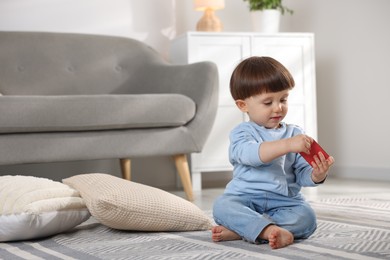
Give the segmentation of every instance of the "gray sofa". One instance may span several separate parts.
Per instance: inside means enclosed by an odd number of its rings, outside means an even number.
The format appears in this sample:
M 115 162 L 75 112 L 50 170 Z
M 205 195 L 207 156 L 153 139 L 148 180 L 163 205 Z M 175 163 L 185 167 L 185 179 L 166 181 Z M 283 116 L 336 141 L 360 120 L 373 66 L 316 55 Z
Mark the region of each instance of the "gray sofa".
M 173 65 L 164 60 L 158 53 L 143 43 L 133 39 L 118 37 L 60 33 L 26 32 L 0 32 L 0 132 L 0 165 L 120 158 L 123 177 L 130 180 L 130 158 L 153 156 L 173 156 L 188 199 L 193 199 L 189 169 L 186 154 L 201 151 L 213 124 L 217 105 L 218 77 L 216 65 L 208 61 L 187 65 Z

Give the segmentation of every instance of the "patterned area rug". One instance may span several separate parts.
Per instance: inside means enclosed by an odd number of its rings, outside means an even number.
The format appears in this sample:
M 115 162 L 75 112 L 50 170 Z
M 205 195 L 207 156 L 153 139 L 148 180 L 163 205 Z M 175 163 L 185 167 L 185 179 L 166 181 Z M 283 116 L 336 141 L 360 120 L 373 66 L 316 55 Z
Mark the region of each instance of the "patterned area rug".
M 306 240 L 297 241 L 289 247 L 276 250 L 271 250 L 267 244 L 257 245 L 241 241 L 235 241 L 215 243 L 211 241 L 210 231 L 192 232 L 152 233 L 138 232 L 127 232 L 110 229 L 98 223 L 91 219 L 70 232 L 45 239 L 26 242 L 0 243 L 0 259 L 126 259 L 148 259 L 152 260 L 177 259 L 238 259 L 242 260 L 251 259 L 314 259 L 318 260 L 323 259 L 390 259 L 390 193 L 375 197 L 365 196 L 357 197 L 331 198 L 310 202 L 318 215 L 318 228 L 314 235 Z

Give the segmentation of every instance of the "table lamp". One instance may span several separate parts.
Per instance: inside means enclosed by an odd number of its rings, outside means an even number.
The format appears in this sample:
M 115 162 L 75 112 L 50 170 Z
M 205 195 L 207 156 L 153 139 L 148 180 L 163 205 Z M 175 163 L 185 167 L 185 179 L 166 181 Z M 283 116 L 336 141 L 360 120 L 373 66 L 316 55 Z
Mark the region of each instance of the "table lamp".
M 198 11 L 204 11 L 204 13 L 200 20 L 198 22 L 196 27 L 197 31 L 213 31 L 215 32 L 222 31 L 222 24 L 219 18 L 215 15 L 214 11 L 216 10 L 223 9 L 225 6 L 224 0 L 194 0 L 194 9 Z

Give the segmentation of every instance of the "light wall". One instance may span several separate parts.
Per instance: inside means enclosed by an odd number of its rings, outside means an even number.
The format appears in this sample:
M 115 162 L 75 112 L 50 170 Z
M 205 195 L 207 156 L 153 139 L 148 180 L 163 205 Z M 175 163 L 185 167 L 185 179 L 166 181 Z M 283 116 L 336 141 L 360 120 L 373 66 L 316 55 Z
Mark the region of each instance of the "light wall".
M 314 32 L 315 38 L 319 142 L 337 159 L 332 174 L 337 176 L 372 179 L 390 179 L 390 160 L 386 157 L 389 155 L 390 139 L 387 134 L 390 124 L 387 118 L 387 100 L 390 93 L 390 84 L 388 78 L 390 71 L 388 63 L 390 59 L 390 35 L 387 28 L 390 23 L 390 16 L 386 15 L 390 7 L 390 0 L 285 0 L 284 4 L 295 11 L 293 15 L 283 15 L 281 23 L 281 31 L 290 32 Z M 56 31 L 116 35 L 139 39 L 150 45 L 169 59 L 168 51 L 170 42 L 176 35 L 193 29 L 202 13 L 193 11 L 191 0 L 41 0 L 1 0 L 0 5 L 0 30 Z M 119 175 L 119 168 L 114 160 L 106 161 L 80 162 L 43 165 L 5 166 L 0 167 L 0 174 L 33 173 L 37 175 L 64 176 L 82 172 L 97 171 L 111 172 Z M 168 187 L 176 183 L 174 168 L 170 159 L 164 158 L 136 159 L 135 166 L 134 179 L 150 185 Z M 241 0 L 226 0 L 226 9 L 216 12 L 223 22 L 225 31 L 251 31 L 249 12 L 245 2 Z
M 390 146 L 390 139 L 388 135 L 390 123 L 387 118 L 390 90 L 390 67 L 388 63 L 390 56 L 390 34 L 387 28 L 390 23 L 390 17 L 387 13 L 390 9 L 390 1 L 384 0 L 332 0 L 314 1 L 306 0 L 294 1 L 290 0 L 284 2 L 297 11 L 290 19 L 289 26 L 290 31 L 313 31 L 316 36 L 317 94 L 318 106 L 318 125 L 320 142 L 333 154 L 336 159 L 335 174 L 342 177 L 390 180 L 390 164 L 388 147 Z

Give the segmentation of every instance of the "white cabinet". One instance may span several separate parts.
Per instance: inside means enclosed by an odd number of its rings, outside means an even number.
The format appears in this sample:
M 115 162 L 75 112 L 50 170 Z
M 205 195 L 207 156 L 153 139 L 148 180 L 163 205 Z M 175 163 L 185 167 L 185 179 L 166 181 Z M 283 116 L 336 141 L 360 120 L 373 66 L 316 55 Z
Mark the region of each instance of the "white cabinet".
M 216 119 L 210 135 L 202 152 L 191 154 L 191 166 L 193 190 L 201 190 L 201 172 L 214 172 L 231 171 L 232 167 L 228 159 L 229 135 L 230 131 L 241 122 L 246 120 L 246 116 L 240 112 L 230 94 L 229 85 L 231 73 L 240 61 L 251 56 L 270 56 L 281 62 L 292 74 L 296 84 L 289 97 L 289 112 L 284 122 L 300 125 L 304 128 L 307 134 L 317 139 L 316 95 L 315 76 L 314 45 L 314 35 L 310 33 L 285 33 L 271 34 L 249 33 L 220 33 L 198 32 L 189 32 L 172 40 L 170 57 L 172 62 L 178 64 L 184 64 L 202 61 L 211 61 L 217 64 L 219 72 L 219 104 Z

